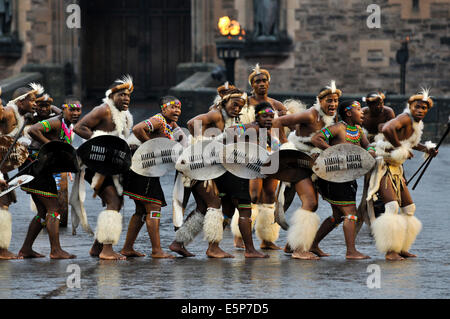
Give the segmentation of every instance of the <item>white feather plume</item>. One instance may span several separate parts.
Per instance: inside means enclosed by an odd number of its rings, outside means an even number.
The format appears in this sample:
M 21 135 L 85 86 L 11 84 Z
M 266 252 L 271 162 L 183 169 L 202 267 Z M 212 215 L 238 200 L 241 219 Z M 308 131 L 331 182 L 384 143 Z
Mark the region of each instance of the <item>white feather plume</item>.
M 229 81 L 225 82 L 224 86 L 226 90 L 229 90 L 229 82 L 227 82 Z
M 257 75 L 261 73 L 261 71 L 259 63 L 258 62 L 253 70 Z
M 335 93 L 337 88 L 336 89 L 336 84 L 335 80 L 332 80 L 329 88 L 331 89 L 332 93 Z
M 36 90 L 36 94 L 39 95 L 43 94 L 45 90 L 44 90 L 43 86 L 37 83 L 30 83 L 29 85 L 35 92 Z
M 128 84 L 130 90 L 133 86 L 133 79 L 131 75 L 127 74 L 128 75 L 124 75 L 122 78 L 115 81 L 116 82 L 123 84 Z
M 430 95 L 429 97 L 430 88 L 421 88 L 421 90 L 420 94 L 424 96 L 423 97 L 422 101 L 426 101 L 425 102 L 429 99 Z

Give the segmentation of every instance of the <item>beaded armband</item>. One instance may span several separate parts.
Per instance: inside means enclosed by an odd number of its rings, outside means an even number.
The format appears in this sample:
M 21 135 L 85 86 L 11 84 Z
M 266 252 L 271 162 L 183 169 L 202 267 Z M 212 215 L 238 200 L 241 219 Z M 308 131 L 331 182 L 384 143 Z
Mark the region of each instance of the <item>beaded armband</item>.
M 42 121 L 39 123 L 43 126 L 45 133 L 47 133 L 51 131 L 51 126 L 49 122 L 50 121 L 45 120 L 43 121 Z
M 326 129 L 322 129 L 321 132 L 324 136 L 327 142 L 329 142 L 329 139 L 334 137 L 331 133 L 328 128 L 324 128 Z

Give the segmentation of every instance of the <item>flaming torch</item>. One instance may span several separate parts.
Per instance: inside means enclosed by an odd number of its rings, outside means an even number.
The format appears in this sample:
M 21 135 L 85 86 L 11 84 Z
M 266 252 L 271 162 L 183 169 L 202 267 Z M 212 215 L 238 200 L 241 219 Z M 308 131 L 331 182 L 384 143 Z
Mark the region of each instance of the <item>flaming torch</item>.
M 240 58 L 242 49 L 243 49 L 245 42 L 245 30 L 241 28 L 239 22 L 235 20 L 232 20 L 227 16 L 219 18 L 218 27 L 220 34 L 219 38 L 216 40 L 217 54 L 220 59 L 224 60 L 227 73 L 227 81 L 234 84 L 235 78 L 235 61 Z

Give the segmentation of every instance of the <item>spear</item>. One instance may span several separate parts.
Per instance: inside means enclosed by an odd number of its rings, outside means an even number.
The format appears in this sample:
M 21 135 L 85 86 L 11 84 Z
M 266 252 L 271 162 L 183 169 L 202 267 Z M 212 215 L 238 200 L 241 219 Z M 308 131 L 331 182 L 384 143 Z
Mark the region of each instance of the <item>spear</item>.
M 430 156 L 428 160 L 426 165 L 422 171 L 422 172 L 418 178 L 412 189 L 415 190 L 416 187 L 427 169 L 431 162 L 433 158 Z M 441 139 L 437 145 L 435 149 L 438 150 L 440 146 L 450 132 L 450 116 L 447 124 L 447 128 Z

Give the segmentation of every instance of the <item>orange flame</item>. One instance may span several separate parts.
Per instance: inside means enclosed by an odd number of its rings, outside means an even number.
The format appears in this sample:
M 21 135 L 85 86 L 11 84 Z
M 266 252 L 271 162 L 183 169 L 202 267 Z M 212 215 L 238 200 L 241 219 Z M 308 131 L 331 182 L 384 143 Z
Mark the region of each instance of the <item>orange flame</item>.
M 218 26 L 221 35 L 226 36 L 230 35 L 232 36 L 236 36 L 241 34 L 241 26 L 240 26 L 239 22 L 235 20 L 230 20 L 229 16 L 224 16 L 219 19 Z M 243 30 L 242 30 L 243 33 L 245 31 Z

